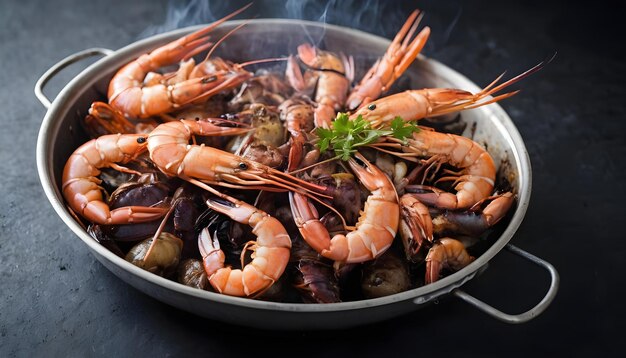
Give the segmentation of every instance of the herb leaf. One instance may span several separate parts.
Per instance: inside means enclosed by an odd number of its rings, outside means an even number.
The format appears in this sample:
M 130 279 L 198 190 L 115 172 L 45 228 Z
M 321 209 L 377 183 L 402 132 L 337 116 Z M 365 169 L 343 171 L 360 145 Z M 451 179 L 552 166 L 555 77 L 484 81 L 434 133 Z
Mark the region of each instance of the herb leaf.
M 390 129 L 384 130 L 380 130 L 372 129 L 369 122 L 360 115 L 352 121 L 347 113 L 338 113 L 336 118 L 331 125 L 332 129 L 317 128 L 316 133 L 320 139 L 317 144 L 321 151 L 325 151 L 330 148 L 334 149 L 335 154 L 346 162 L 356 150 L 356 147 L 363 146 L 374 143 L 381 137 L 390 135 L 399 139 L 404 140 L 419 129 L 414 123 L 406 122 L 400 117 L 396 117 L 390 124 Z
M 391 121 L 391 130 L 393 131 L 392 136 L 398 139 L 403 140 L 412 135 L 412 133 L 420 131 L 418 127 L 413 123 L 409 122 L 405 122 L 401 117 L 397 116 Z
M 321 140 L 318 144 L 319 147 L 321 152 L 323 152 L 327 150 L 330 144 L 330 142 L 332 135 L 332 131 L 328 129 L 323 128 L 319 127 L 321 128 L 317 128 L 317 133 Z

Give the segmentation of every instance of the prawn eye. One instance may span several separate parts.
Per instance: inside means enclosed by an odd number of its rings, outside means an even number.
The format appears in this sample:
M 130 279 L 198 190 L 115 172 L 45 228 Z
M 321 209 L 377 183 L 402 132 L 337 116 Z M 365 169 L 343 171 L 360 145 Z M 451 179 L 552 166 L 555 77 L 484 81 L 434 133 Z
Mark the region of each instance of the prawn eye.
M 144 137 L 138 137 L 137 139 L 137 143 L 142 144 L 146 142 L 146 138 Z
M 370 110 L 374 110 L 376 109 L 376 105 L 375 104 L 371 104 L 366 107 Z
M 248 169 L 247 163 L 246 165 L 244 162 L 240 162 L 242 163 L 238 163 L 240 164 L 238 165 L 241 170 L 245 170 Z

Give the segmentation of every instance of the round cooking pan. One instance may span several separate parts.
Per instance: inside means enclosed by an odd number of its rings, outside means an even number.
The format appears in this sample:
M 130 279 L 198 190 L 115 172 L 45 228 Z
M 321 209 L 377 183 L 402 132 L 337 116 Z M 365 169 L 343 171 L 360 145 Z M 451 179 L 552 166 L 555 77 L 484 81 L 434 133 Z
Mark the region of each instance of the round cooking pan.
M 512 121 L 497 103 L 463 112 L 461 118 L 473 132 L 464 134 L 487 146 L 497 165 L 502 167 L 498 171 L 510 181 L 517 198 L 512 217 L 501 234 L 489 248 L 467 267 L 434 283 L 393 295 L 374 299 L 330 304 L 302 304 L 269 302 L 228 296 L 192 288 L 142 270 L 114 254 L 94 240 L 68 212 L 60 190 L 61 177 L 65 161 L 76 148 L 89 139 L 79 124 L 93 101 L 106 99 L 107 86 L 112 76 L 122 66 L 142 54 L 200 28 L 191 27 L 151 37 L 115 51 L 103 49 L 89 49 L 65 58 L 47 71 L 36 84 L 35 94 L 48 109 L 41 126 L 37 147 L 37 164 L 41 183 L 50 202 L 63 221 L 82 240 L 101 263 L 117 276 L 132 286 L 161 301 L 198 315 L 231 323 L 262 328 L 289 329 L 319 329 L 342 328 L 380 321 L 418 309 L 442 296 L 451 294 L 498 319 L 511 323 L 526 322 L 544 311 L 555 296 L 558 289 L 558 274 L 552 265 L 508 243 L 520 225 L 527 209 L 531 191 L 531 169 L 528 155 L 523 142 Z M 357 73 L 363 73 L 364 69 L 385 52 L 390 40 L 356 30 L 325 24 L 296 20 L 272 19 L 258 19 L 250 21 L 220 46 L 218 55 L 236 61 L 245 61 L 286 55 L 294 52 L 299 44 L 323 38 L 320 47 L 333 51 L 354 55 L 359 65 Z M 524 313 L 513 315 L 503 313 L 469 295 L 459 288 L 487 267 L 488 263 L 503 247 L 548 270 L 551 276 L 551 283 L 546 295 L 535 307 Z M 422 56 L 410 67 L 405 75 L 411 88 L 436 87 L 453 87 L 475 92 L 480 89 L 464 76 L 436 61 Z M 95 55 L 105 56 L 73 79 L 51 103 L 42 92 L 46 82 L 64 67 L 80 59 Z M 213 33 L 216 39 L 242 22 L 230 21 L 217 28 Z

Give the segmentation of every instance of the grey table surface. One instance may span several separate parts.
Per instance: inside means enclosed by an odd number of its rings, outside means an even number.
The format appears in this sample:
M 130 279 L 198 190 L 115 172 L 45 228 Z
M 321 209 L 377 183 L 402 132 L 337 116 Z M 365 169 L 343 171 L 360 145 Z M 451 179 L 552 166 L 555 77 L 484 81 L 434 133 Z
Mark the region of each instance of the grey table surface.
M 453 297 L 400 318 L 349 330 L 321 332 L 280 332 L 255 330 L 207 320 L 162 304 L 123 283 L 102 266 L 56 215 L 40 187 L 35 160 L 36 140 L 45 109 L 32 94 L 35 81 L 49 67 L 63 57 L 89 47 L 119 48 L 154 33 L 211 20 L 237 8 L 244 2 L 216 2 L 203 9 L 194 4 L 180 21 L 173 21 L 171 7 L 181 10 L 185 4 L 162 1 L 5 1 L 0 2 L 0 164 L 0 356 L 184 356 L 195 354 L 226 356 L 261 354 L 312 356 L 379 356 L 392 353 L 405 356 L 454 354 L 488 356 L 521 356 L 565 353 L 569 356 L 618 355 L 626 346 L 618 333 L 626 331 L 623 275 L 626 268 L 626 240 L 620 223 L 626 218 L 624 207 L 626 174 L 622 158 L 626 157 L 626 65 L 623 54 L 623 4 L 597 2 L 578 7 L 562 3 L 489 1 L 347 2 L 258 1 L 250 12 L 262 17 L 298 17 L 355 27 L 390 38 L 411 9 L 419 6 L 428 12 L 424 20 L 434 31 L 423 53 L 454 68 L 477 83 L 487 83 L 503 70 L 518 73 L 557 51 L 556 59 L 539 73 L 519 84 L 522 93 L 502 103 L 524 138 L 533 164 L 533 192 L 529 210 L 512 243 L 552 263 L 561 274 L 560 292 L 550 307 L 540 316 L 526 324 L 514 326 L 495 321 Z M 541 298 L 548 286 L 548 275 L 504 251 L 495 257 L 486 273 L 464 286 L 467 291 L 510 313 L 527 310 Z M 62 72 L 46 91 L 52 97 L 87 64 L 81 64 Z

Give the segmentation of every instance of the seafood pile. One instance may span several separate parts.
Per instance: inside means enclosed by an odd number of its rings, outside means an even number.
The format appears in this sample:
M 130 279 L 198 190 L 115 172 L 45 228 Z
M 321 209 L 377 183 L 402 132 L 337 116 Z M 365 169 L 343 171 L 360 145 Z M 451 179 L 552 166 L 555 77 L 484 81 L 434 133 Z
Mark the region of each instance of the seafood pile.
M 390 88 L 418 56 L 430 34 L 428 26 L 417 32 L 422 15 L 417 9 L 409 17 L 386 51 L 357 84 L 353 58 L 303 43 L 287 57 L 236 63 L 214 56 L 214 50 L 245 23 L 218 39 L 211 38 L 211 30 L 248 8 L 243 8 L 204 28 L 143 55 L 119 69 L 109 83 L 106 101 L 93 102 L 82 124 L 92 138 L 70 154 L 63 171 L 62 192 L 69 209 L 92 237 L 117 255 L 150 272 L 199 289 L 230 295 L 283 302 L 328 303 L 386 296 L 429 284 L 470 264 L 488 246 L 490 237 L 516 200 L 503 178 L 498 177 L 494 160 L 481 144 L 437 124 L 433 118 L 492 103 L 518 93 L 501 91 L 541 68 L 542 63 L 500 84 L 501 76 L 477 93 L 447 88 L 412 89 L 390 95 Z

